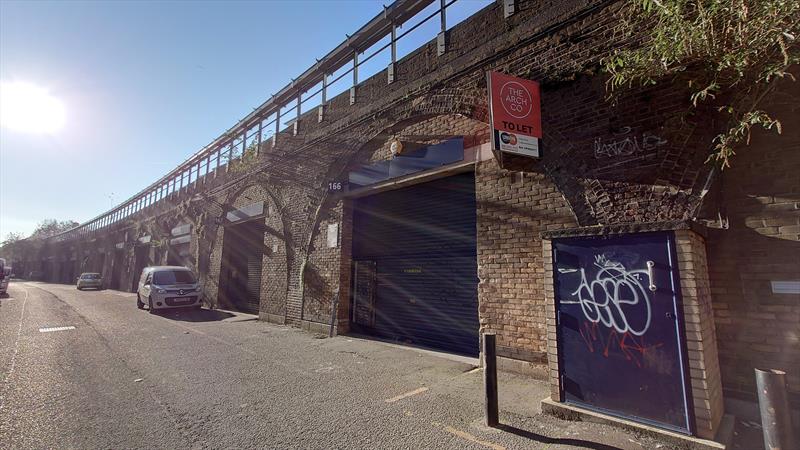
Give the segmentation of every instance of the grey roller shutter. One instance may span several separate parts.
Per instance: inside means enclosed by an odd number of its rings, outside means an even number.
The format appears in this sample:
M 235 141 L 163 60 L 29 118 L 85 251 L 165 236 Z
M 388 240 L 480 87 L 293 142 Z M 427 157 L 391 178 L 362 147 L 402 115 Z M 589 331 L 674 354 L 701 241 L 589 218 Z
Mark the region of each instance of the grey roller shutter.
M 473 173 L 450 177 L 410 187 L 378 194 L 358 200 L 355 206 L 353 252 L 355 261 L 370 261 L 375 263 L 374 318 L 365 331 L 398 341 L 472 355 L 478 354 L 478 322 L 475 194 Z

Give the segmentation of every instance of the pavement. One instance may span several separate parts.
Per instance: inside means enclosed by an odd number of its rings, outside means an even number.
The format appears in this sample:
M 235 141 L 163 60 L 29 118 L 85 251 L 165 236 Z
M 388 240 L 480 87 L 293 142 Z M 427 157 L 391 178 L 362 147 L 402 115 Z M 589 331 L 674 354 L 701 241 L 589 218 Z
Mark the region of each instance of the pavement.
M 260 321 L 253 315 L 215 310 L 175 310 L 153 315 L 135 307 L 135 294 L 110 290 L 78 292 L 73 286 L 13 281 L 7 297 L 0 299 L 0 449 L 56 448 L 163 448 L 444 449 L 637 449 L 670 448 L 648 437 L 597 423 L 563 421 L 540 413 L 539 401 L 550 392 L 544 382 L 500 372 L 501 428 L 488 428 L 483 425 L 482 373 L 475 361 L 348 336 L 330 338 Z

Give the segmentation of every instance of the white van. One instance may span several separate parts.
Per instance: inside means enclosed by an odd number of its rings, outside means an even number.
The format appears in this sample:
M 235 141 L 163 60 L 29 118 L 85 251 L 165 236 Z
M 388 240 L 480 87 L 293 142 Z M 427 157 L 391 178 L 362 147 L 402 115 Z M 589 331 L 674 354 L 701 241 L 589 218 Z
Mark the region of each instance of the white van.
M 154 266 L 143 269 L 138 285 L 137 294 L 137 307 L 143 310 L 146 303 L 152 313 L 159 309 L 189 307 L 200 308 L 202 304 L 201 289 L 196 276 L 189 268 L 178 266 Z

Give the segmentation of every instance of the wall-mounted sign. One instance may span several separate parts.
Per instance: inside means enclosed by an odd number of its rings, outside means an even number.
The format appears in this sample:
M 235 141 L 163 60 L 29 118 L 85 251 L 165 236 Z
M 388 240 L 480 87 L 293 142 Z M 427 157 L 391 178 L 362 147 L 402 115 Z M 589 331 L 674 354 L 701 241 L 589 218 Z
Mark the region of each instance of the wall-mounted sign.
M 257 202 L 229 212 L 226 215 L 226 219 L 230 222 L 235 222 L 247 219 L 261 215 L 264 213 L 264 201 L 260 202 Z
M 191 224 L 182 224 L 173 228 L 172 227 L 171 234 L 173 236 L 180 236 L 188 234 L 191 232 Z
M 539 142 L 542 136 L 541 123 L 540 95 L 539 84 L 534 81 L 519 78 L 496 72 L 487 72 L 487 78 L 489 90 L 489 103 L 490 115 L 493 131 L 492 145 L 494 150 L 528 156 L 537 158 L 541 157 Z
M 327 235 L 327 246 L 330 248 L 334 248 L 338 246 L 339 240 L 339 223 L 328 224 Z

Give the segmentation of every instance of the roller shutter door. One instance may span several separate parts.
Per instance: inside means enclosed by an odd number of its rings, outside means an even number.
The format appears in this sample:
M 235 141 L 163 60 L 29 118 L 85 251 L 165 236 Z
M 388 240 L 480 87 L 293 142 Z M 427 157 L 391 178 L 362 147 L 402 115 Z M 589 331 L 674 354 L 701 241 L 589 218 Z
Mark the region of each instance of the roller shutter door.
M 354 324 L 364 331 L 398 341 L 472 355 L 478 355 L 478 322 L 475 195 L 473 173 L 468 173 L 359 199 L 355 204 L 353 252 L 356 269 L 355 274 Z

